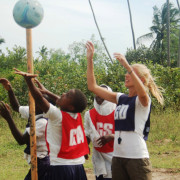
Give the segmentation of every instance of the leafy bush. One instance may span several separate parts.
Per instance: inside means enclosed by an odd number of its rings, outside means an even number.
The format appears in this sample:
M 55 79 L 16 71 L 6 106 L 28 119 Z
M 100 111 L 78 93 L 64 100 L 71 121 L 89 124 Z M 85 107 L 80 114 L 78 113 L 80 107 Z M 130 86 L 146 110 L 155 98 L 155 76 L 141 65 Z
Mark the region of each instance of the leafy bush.
M 42 84 L 48 89 L 54 93 L 60 95 L 65 92 L 72 88 L 77 88 L 82 90 L 86 95 L 88 100 L 88 104 L 89 108 L 92 105 L 93 95 L 87 88 L 86 75 L 87 62 L 86 58 L 86 54 L 84 43 L 78 43 L 76 42 L 70 46 L 70 53 L 66 53 L 61 50 L 51 50 L 47 53 L 43 53 L 43 56 L 39 57 L 34 60 L 34 72 L 39 75 L 39 79 Z M 106 55 L 103 48 L 99 42 L 92 39 L 93 42 L 98 50 L 95 51 L 94 60 L 94 67 L 96 79 L 98 84 L 106 84 L 110 86 L 114 92 L 120 92 L 129 93 L 124 85 L 124 76 L 126 72 L 124 68 L 120 65 L 118 61 L 114 60 L 111 62 Z M 8 55 L 1 54 L 0 59 L 1 65 L 0 70 L 0 76 L 8 79 L 11 83 L 14 89 L 16 95 L 22 105 L 26 105 L 28 102 L 28 91 L 26 83 L 22 77 L 13 73 L 13 68 L 15 67 L 23 71 L 27 71 L 26 58 L 26 52 L 24 48 L 19 47 L 15 47 L 12 51 L 8 51 Z M 163 67 L 163 66 L 153 62 L 149 61 L 144 55 L 140 53 L 139 56 L 142 57 L 143 62 L 151 71 L 156 80 L 157 85 L 163 87 L 165 91 L 163 94 L 165 99 L 165 104 L 164 108 L 173 107 L 178 110 L 180 106 L 180 69 L 178 68 Z M 7 93 L 0 85 L 0 99 L 8 103 Z M 153 109 L 160 110 L 162 109 L 155 99 L 156 98 L 152 98 Z M 141 59 L 135 56 L 133 59 L 137 58 L 136 62 Z M 130 63 L 135 63 L 131 58 Z M 149 51 L 146 52 L 151 57 Z

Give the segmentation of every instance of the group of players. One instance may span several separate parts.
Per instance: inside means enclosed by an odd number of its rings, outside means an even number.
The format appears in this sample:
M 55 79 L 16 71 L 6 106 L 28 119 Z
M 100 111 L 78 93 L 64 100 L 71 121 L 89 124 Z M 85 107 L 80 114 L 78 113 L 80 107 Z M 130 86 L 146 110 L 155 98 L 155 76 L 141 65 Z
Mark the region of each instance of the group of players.
M 87 101 L 86 97 L 82 91 L 78 89 L 71 89 L 60 96 L 54 94 L 48 90 L 36 79 L 37 75 L 27 73 L 15 69 L 15 73 L 23 76 L 35 101 L 35 109 L 38 169 L 38 180 L 86 180 L 87 176 L 83 166 L 90 153 L 89 143 L 92 142 L 93 152 L 92 159 L 95 176 L 97 180 L 127 180 L 132 179 L 137 180 L 148 180 L 152 179 L 151 166 L 149 159 L 149 155 L 145 141 L 148 137 L 150 125 L 151 100 L 149 94 L 149 90 L 159 103 L 163 104 L 163 97 L 159 89 L 155 83 L 149 70 L 145 65 L 139 64 L 129 65 L 125 57 L 119 53 L 114 53 L 114 56 L 127 71 L 125 78 L 125 86 L 129 89 L 129 94 L 119 93 L 114 92 L 106 85 L 97 85 L 94 73 L 93 57 L 94 53 L 94 46 L 89 40 L 86 44 L 87 54 L 87 79 L 88 89 L 95 94 L 94 103 L 94 108 L 85 112 L 84 121 L 84 127 L 83 124 L 81 114 L 87 107 Z M 0 104 L 0 115 L 6 120 L 13 135 L 17 142 L 21 145 L 26 144 L 24 152 L 25 156 L 29 164 L 31 162 L 30 153 L 30 122 L 28 121 L 25 132 L 21 133 L 15 124 L 8 105 L 1 101 Z M 21 114 L 22 118 L 29 119 L 29 107 L 20 105 L 14 93 L 10 82 L 4 78 L 0 78 L 0 82 L 7 91 L 12 109 Z M 30 169 L 24 180 L 31 180 L 31 170 Z

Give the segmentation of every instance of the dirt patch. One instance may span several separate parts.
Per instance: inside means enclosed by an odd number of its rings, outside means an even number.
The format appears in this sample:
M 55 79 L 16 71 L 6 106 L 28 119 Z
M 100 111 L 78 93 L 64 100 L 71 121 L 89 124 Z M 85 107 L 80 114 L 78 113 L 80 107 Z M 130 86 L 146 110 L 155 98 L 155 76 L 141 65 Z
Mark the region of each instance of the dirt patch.
M 153 169 L 152 179 L 155 180 L 180 180 L 180 169 L 178 170 L 179 169 L 174 170 L 176 169 Z
M 173 169 L 153 169 L 152 178 L 154 180 L 180 180 L 180 169 L 175 169 L 177 170 Z M 94 177 L 93 170 L 91 169 L 86 169 L 86 172 L 88 180 L 95 180 L 95 175 Z

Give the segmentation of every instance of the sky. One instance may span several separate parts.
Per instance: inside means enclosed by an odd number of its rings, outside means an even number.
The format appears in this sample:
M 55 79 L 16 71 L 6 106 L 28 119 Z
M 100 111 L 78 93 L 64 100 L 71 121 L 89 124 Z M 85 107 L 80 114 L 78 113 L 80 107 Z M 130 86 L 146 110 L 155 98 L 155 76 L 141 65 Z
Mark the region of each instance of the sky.
M 41 4 L 44 10 L 44 17 L 40 25 L 32 29 L 32 38 L 33 56 L 37 55 L 37 51 L 43 46 L 47 47 L 49 51 L 51 49 L 61 49 L 67 52 L 69 46 L 74 42 L 86 41 L 90 39 L 93 33 L 95 35 L 95 39 L 101 41 L 98 31 L 96 27 L 88 0 L 38 0 Z M 125 54 L 127 48 L 133 48 L 133 43 L 128 10 L 127 0 L 90 0 L 101 32 L 111 56 L 113 56 L 113 52 L 119 52 Z M 6 48 L 11 50 L 15 45 L 25 47 L 26 49 L 26 30 L 18 25 L 13 18 L 13 9 L 18 0 L 0 0 L 0 37 L 5 39 L 5 43 L 0 45 L 0 49 L 6 54 Z M 136 39 L 140 36 L 150 32 L 149 28 L 152 26 L 153 8 L 156 5 L 159 9 L 167 0 L 129 0 L 130 3 L 133 21 L 133 25 Z M 176 0 L 171 2 L 177 7 Z

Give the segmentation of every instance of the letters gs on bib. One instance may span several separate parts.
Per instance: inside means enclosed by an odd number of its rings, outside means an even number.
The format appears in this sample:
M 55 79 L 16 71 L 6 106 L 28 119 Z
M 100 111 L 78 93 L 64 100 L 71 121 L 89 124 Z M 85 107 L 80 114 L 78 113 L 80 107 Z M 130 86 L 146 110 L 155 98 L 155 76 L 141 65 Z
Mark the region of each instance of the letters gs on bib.
M 97 124 L 97 130 L 100 136 L 104 136 L 107 135 L 112 134 L 113 130 L 113 125 L 109 123 L 105 123 L 97 122 L 96 126 Z

